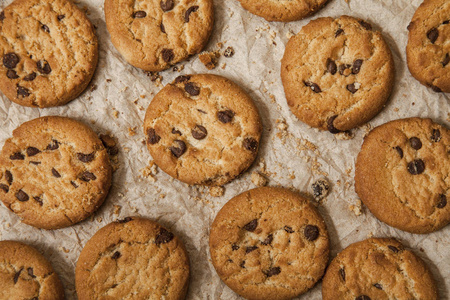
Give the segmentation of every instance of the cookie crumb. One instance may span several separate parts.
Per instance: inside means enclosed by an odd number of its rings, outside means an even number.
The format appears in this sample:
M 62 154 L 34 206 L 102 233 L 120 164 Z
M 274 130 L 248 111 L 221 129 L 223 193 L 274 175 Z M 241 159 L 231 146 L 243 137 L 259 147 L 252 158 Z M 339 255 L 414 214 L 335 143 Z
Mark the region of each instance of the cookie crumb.
M 106 82 L 109 83 L 113 80 L 110 79 L 106 79 Z
M 210 187 L 209 192 L 210 195 L 214 197 L 220 197 L 224 195 L 224 187 L 220 186 L 212 186 L 214 187 Z
M 101 217 L 97 217 L 97 222 L 101 223 L 103 220 L 103 218 Z
M 372 238 L 374 236 L 373 232 L 369 232 L 367 235 L 367 238 Z
M 313 193 L 314 199 L 317 201 L 319 201 L 326 197 L 328 195 L 330 187 L 329 184 L 329 182 L 324 178 L 318 180 L 311 185 Z
M 92 92 L 96 90 L 97 89 L 97 85 L 96 84 L 92 84 L 94 85 L 91 85 L 90 90 Z
M 122 207 L 119 205 L 114 205 L 113 208 L 114 206 L 113 214 L 115 215 L 119 215 L 120 212 Z
M 180 72 L 184 69 L 184 65 L 177 65 L 179 66 L 174 66 L 172 70 L 175 71 Z
M 362 213 L 362 205 L 361 200 L 357 199 L 359 200 L 356 200 L 356 204 L 354 205 L 349 205 L 349 209 L 357 216 L 360 216 Z
M 251 174 L 251 181 L 258 187 L 266 186 L 268 182 L 268 180 L 263 176 L 259 173 L 255 171 Z
M 335 137 L 340 140 L 349 140 L 353 139 L 355 135 L 353 131 L 349 130 L 347 131 L 341 132 L 334 134 Z
M 229 46 L 230 47 L 227 47 L 224 51 L 223 55 L 228 58 L 233 56 L 235 53 L 235 51 L 233 47 Z
M 113 109 L 113 116 L 116 118 L 120 117 L 119 116 L 119 111 L 117 111 L 114 107 Z
M 222 46 L 224 46 L 222 42 L 218 42 L 216 45 L 217 48 L 220 49 L 224 47 Z
M 155 180 L 157 179 L 153 176 L 157 174 L 157 167 L 154 161 L 149 161 L 149 165 L 144 168 L 141 169 L 142 177 L 144 177 L 148 179 L 153 182 L 157 181 Z
M 163 78 L 159 73 L 160 72 L 146 71 L 145 70 L 145 74 L 149 77 L 151 78 L 149 79 L 153 82 L 158 81 L 156 82 L 160 82 L 164 79 Z
M 130 136 L 132 136 L 136 135 L 136 131 L 137 127 L 129 127 L 128 130 Z
M 220 54 L 218 51 L 210 52 L 206 52 L 206 51 L 199 54 L 199 58 L 200 60 L 205 66 L 208 70 L 212 70 L 213 69 L 217 66 L 218 60 L 219 56 L 220 58 Z

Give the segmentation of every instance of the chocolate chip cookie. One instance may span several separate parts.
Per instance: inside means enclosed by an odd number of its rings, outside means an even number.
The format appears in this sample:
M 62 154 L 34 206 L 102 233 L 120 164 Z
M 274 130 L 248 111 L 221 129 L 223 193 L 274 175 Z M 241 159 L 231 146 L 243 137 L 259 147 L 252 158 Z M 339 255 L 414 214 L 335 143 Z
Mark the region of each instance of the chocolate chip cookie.
M 187 291 L 189 280 L 189 259 L 183 243 L 171 232 L 162 227 L 157 223 L 146 219 L 134 217 L 128 217 L 122 220 L 111 223 L 99 230 L 87 243 L 83 249 L 77 262 L 75 278 L 78 300 L 105 299 L 184 299 Z
M 0 241 L 0 299 L 5 299 L 58 300 L 64 299 L 64 290 L 59 278 L 48 261 L 34 248 L 28 245 L 14 241 Z
M 205 74 L 201 75 L 182 75 L 166 86 L 155 96 L 147 110 L 144 122 L 144 130 L 147 137 L 147 146 L 156 164 L 164 171 L 173 177 L 189 184 L 222 185 L 230 181 L 243 172 L 251 165 L 257 155 L 262 128 L 258 112 L 251 98 L 237 85 L 224 77 L 213 75 Z
M 0 196 L 5 206 L 18 215 L 24 223 L 37 227 L 47 229 L 55 229 L 69 226 L 87 218 L 103 203 L 111 184 L 111 167 L 107 151 L 98 137 L 88 126 L 80 122 L 67 118 L 51 116 L 38 118 L 23 124 L 13 131 L 13 137 L 7 140 L 0 154 Z
M 77 97 L 87 86 L 93 75 L 98 61 L 98 42 L 92 24 L 83 12 L 69 0 L 16 0 L 0 13 L 0 90 L 12 101 L 24 106 L 39 107 L 49 107 L 63 105 Z
M 159 71 L 164 70 L 194 54 L 199 53 L 205 46 L 212 30 L 214 17 L 213 4 L 212 0 L 144 0 L 140 1 L 122 0 L 105 0 L 105 11 L 106 23 L 112 42 L 129 64 L 147 71 Z
M 409 118 L 389 122 L 375 128 L 366 136 L 356 162 L 355 179 L 355 189 L 361 199 L 364 203 L 377 218 L 391 226 L 413 233 L 428 233 L 438 230 L 450 223 L 450 206 L 446 203 L 450 196 L 450 131 L 445 127 L 435 123 L 431 119 Z
M 245 192 L 235 197 L 225 204 L 216 217 L 211 227 L 209 243 L 212 262 L 220 278 L 235 292 L 248 299 L 290 299 L 303 293 L 313 287 L 323 274 L 328 261 L 329 251 L 329 241 L 326 226 L 320 214 L 309 202 L 298 194 L 283 188 L 262 187 Z
M 322 295 L 324 300 L 340 299 L 345 300 L 396 299 L 414 299 L 431 300 L 438 299 L 437 290 L 432 275 L 422 260 L 396 240 L 391 238 L 373 238 L 352 244 L 338 254 L 328 267 L 322 283 Z
M 323 7 L 329 0 L 303 0 L 283 1 L 261 0 L 239 0 L 242 6 L 251 13 L 264 18 L 268 21 L 275 21 L 286 22 L 299 20 L 314 13 Z
M 329 18 L 320 18 L 312 21 L 303 27 L 301 31 L 288 42 L 282 61 L 281 76 L 288 105 L 293 113 L 302 121 L 313 127 L 329 131 L 334 134 L 354 128 L 372 119 L 383 107 L 392 91 L 394 75 L 394 64 L 391 52 L 380 32 L 373 30 L 371 24 L 359 19 L 347 16 L 342 16 L 336 19 Z
M 409 33 L 408 38 L 408 42 L 406 50 L 408 67 L 412 75 L 422 84 L 429 87 L 436 92 L 450 92 L 450 43 L 448 42 L 450 39 L 450 2 L 446 0 L 425 0 L 419 7 L 415 13 L 408 27 Z

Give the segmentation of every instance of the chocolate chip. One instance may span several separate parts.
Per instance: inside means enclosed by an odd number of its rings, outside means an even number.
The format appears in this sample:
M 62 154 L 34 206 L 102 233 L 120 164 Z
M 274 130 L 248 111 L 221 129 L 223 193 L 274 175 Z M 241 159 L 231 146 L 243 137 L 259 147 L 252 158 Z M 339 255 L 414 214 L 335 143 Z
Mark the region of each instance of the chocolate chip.
M 17 283 L 21 272 L 22 272 L 23 268 L 22 268 L 16 273 L 15 274 L 13 280 L 14 284 L 15 284 Z
M 344 75 L 345 70 L 350 68 L 352 66 L 348 64 L 341 64 L 339 67 L 339 71 L 340 75 Z M 345 76 L 347 76 L 346 74 Z
M 403 150 L 400 148 L 402 147 L 396 146 L 396 147 L 392 149 L 395 149 L 397 151 L 401 159 L 402 157 L 403 159 Z
M 9 191 L 9 189 L 8 185 L 0 183 L 0 189 L 1 189 L 6 193 L 10 192 Z
M 372 30 L 372 25 L 362 20 L 359 21 L 359 22 L 361 25 L 363 27 L 367 30 Z
M 77 153 L 77 158 L 82 162 L 87 163 L 92 161 L 95 157 L 95 152 L 93 152 L 89 154 Z
M 17 152 L 12 155 L 10 157 L 11 160 L 24 160 L 25 156 L 21 153 L 19 152 Z
M 355 86 L 355 84 L 353 83 L 348 85 L 347 84 L 346 89 L 349 91 L 353 94 L 357 92 L 358 90 Z
M 178 129 L 174 128 L 172 128 L 172 132 L 171 130 L 172 134 L 175 134 L 182 135 L 182 134 Z
M 407 168 L 409 172 L 413 175 L 421 174 L 424 170 L 425 169 L 425 165 L 423 161 L 420 159 L 418 159 L 408 163 Z
M 394 246 L 390 245 L 388 245 L 388 247 L 392 252 L 397 253 L 399 252 L 399 249 Z
M 250 137 L 251 138 L 245 138 L 243 142 L 243 147 L 248 150 L 252 152 L 256 152 L 258 148 L 258 143 L 255 139 Z
M 166 62 L 169 62 L 173 60 L 174 58 L 174 54 L 172 49 L 163 48 L 161 52 L 163 60 Z
M 60 173 L 54 168 L 51 169 L 53 170 L 51 170 L 54 177 L 59 178 L 61 177 Z
M 163 228 L 161 228 L 160 231 L 156 237 L 155 241 L 156 245 L 165 244 L 165 243 L 169 243 L 174 237 L 173 233 L 170 232 Z
M 335 33 L 335 38 L 344 33 L 344 30 L 339 28 Z
M 18 200 L 22 202 L 28 201 L 29 199 L 29 198 L 28 194 L 27 194 L 20 189 L 21 190 L 17 191 L 15 195 Z
M 207 131 L 206 128 L 201 125 L 196 125 L 191 131 L 192 135 L 195 139 L 200 140 L 204 139 L 207 135 Z
M 352 69 L 352 74 L 358 74 L 360 71 L 360 69 L 363 63 L 363 60 L 362 59 L 358 59 L 354 61 Z
M 310 87 L 312 91 L 316 92 L 314 93 L 318 93 L 322 92 L 319 86 L 315 83 L 307 81 L 304 81 L 305 86 Z
M 247 254 L 259 248 L 256 246 L 248 246 L 250 247 L 246 247 L 246 254 Z
M 160 23 L 160 28 L 161 32 L 166 33 L 165 28 L 163 22 Z
M 138 11 L 133 14 L 133 18 L 145 18 L 147 15 L 148 14 L 144 11 Z
M 450 61 L 450 57 L 449 53 L 446 53 L 444 60 L 442 62 L 443 67 L 445 67 Z
M 199 8 L 199 6 L 193 6 L 189 7 L 185 13 L 184 19 L 186 23 L 189 22 L 190 14 L 197 11 Z
M 285 231 L 289 233 L 293 233 L 295 231 L 291 228 L 293 227 L 286 226 L 285 225 L 283 229 L 285 230 Z
M 150 127 L 147 131 L 148 141 L 149 144 L 155 144 L 159 142 L 161 138 L 158 134 L 157 136 L 155 129 L 151 128 Z
M 40 150 L 34 147 L 28 147 L 26 150 L 28 156 L 32 156 L 36 155 L 41 152 Z
M 36 63 L 38 71 L 43 74 L 50 74 L 52 70 L 49 64 L 46 60 L 41 60 Z
M 174 142 L 176 145 L 177 146 L 172 146 L 169 148 L 173 155 L 178 158 L 184 154 L 186 150 L 186 146 L 185 142 L 184 142 L 180 140 L 174 140 Z
M 18 97 L 20 96 L 24 97 L 28 97 L 30 94 L 29 90 L 26 88 L 19 85 L 17 85 L 17 93 Z
M 189 81 L 191 77 L 190 75 L 181 75 L 177 77 L 176 77 L 174 81 L 174 83 L 184 83 Z
M 337 115 L 330 117 L 327 121 L 327 128 L 330 133 L 335 134 L 340 133 L 341 131 L 334 127 L 334 120 L 339 116 Z
M 268 277 L 269 277 L 280 274 L 281 270 L 280 267 L 273 267 L 264 272 L 264 274 Z
M 6 74 L 9 79 L 15 79 L 19 78 L 19 77 L 16 72 L 16 71 L 8 69 L 7 73 Z
M 208 113 L 200 109 L 198 109 L 196 110 L 203 114 L 207 114 Z
M 13 181 L 13 177 L 12 173 L 8 170 L 6 170 L 5 173 L 5 178 L 9 185 L 11 185 Z
M 196 96 L 200 94 L 200 88 L 197 86 L 192 82 L 187 82 L 184 87 L 185 91 L 191 95 L 192 96 Z
M 52 143 L 47 146 L 46 149 L 47 150 L 55 150 L 59 148 L 59 142 L 56 140 L 52 140 Z
M 243 228 L 248 231 L 251 232 L 253 232 L 257 227 L 258 222 L 257 219 L 255 219 L 251 221 L 245 225 L 244 226 Z
M 431 42 L 432 43 L 434 44 L 437 39 L 439 35 L 439 32 L 437 28 L 434 28 L 430 29 L 427 33 L 427 37 Z
M 313 241 L 317 239 L 319 236 L 319 229 L 317 226 L 313 225 L 307 225 L 304 230 L 304 234 L 305 238 L 309 241 Z
M 327 71 L 333 75 L 337 72 L 337 66 L 335 62 L 329 58 L 327 61 Z
M 6 68 L 11 69 L 15 68 L 17 64 L 18 64 L 20 59 L 19 58 L 16 53 L 9 53 L 5 55 L 4 55 L 3 59 L 3 63 Z
M 343 281 L 345 281 L 345 274 L 346 276 L 344 268 L 340 268 L 342 269 L 339 269 L 339 274 Z
M 242 261 L 240 264 L 241 269 L 242 268 L 245 268 L 245 261 Z
M 223 55 L 228 58 L 233 56 L 235 53 L 234 49 L 231 47 L 227 47 L 224 51 Z
M 121 253 L 118 251 L 114 252 L 114 254 L 110 257 L 114 260 L 116 260 L 121 257 Z
M 266 245 L 270 245 L 273 240 L 273 234 L 269 234 L 267 238 L 263 241 L 262 240 L 261 244 Z
M 450 23 L 450 20 L 447 20 L 442 23 L 442 24 L 446 25 Z
M 58 21 L 60 21 L 64 19 L 65 17 L 65 15 L 58 15 L 57 17 Z
M 38 165 L 42 163 L 38 161 L 37 161 L 32 161 L 28 162 L 31 164 Z
M 5 15 L 3 10 L 0 14 L 0 21 L 3 21 L 5 19 Z
M 96 176 L 92 173 L 88 171 L 86 171 L 81 174 L 80 179 L 86 182 L 88 182 L 92 180 L 96 180 Z
M 127 217 L 123 219 L 117 221 L 119 224 L 123 224 L 129 222 L 133 220 L 132 217 Z
M 438 87 L 434 85 L 432 85 L 430 86 L 433 91 L 438 93 L 442 92 L 441 88 Z
M 44 24 L 44 25 L 41 26 L 41 29 L 46 32 L 49 33 L 50 31 L 49 27 L 48 26 Z
M 43 204 L 43 202 L 41 198 L 37 196 L 33 197 L 34 200 L 38 202 L 41 207 Z
M 235 251 L 239 249 L 240 247 L 235 244 L 232 245 L 232 250 Z
M 108 154 L 112 156 L 114 156 L 118 154 L 119 150 L 116 146 L 112 147 L 108 147 L 107 150 Z
M 410 144 L 413 149 L 417 150 L 421 149 L 422 145 L 422 144 L 419 138 L 415 137 L 413 137 L 409 139 Z
M 165 12 L 170 11 L 172 8 L 173 10 L 174 4 L 173 0 L 162 0 L 160 3 L 161 9 Z
M 357 297 L 356 296 L 355 300 L 371 300 L 371 298 L 365 295 L 361 295 Z
M 71 186 L 74 186 L 74 188 L 78 188 L 78 184 L 77 186 L 76 182 L 72 181 L 69 182 L 73 185 Z
M 32 81 L 36 78 L 36 74 L 37 73 L 33 72 L 29 74 L 25 76 L 24 76 L 23 80 L 28 81 Z
M 37 277 L 34 275 L 33 268 L 29 267 L 28 269 L 27 267 L 27 272 L 30 277 L 35 278 Z
M 447 195 L 441 194 L 439 196 L 439 201 L 436 207 L 442 209 L 440 208 L 444 208 L 447 204 L 447 201 L 446 196 Z
M 382 286 L 378 283 L 376 283 L 372 285 L 374 286 L 374 287 L 380 290 L 382 290 Z
M 431 141 L 435 142 L 439 142 L 441 139 L 440 130 L 438 129 L 434 129 L 432 130 Z
M 323 179 L 319 179 L 314 183 L 312 185 L 313 195 L 316 200 L 320 200 L 327 196 L 329 189 L 329 185 L 327 181 Z
M 229 110 L 224 110 L 226 111 L 219 111 L 217 114 L 218 119 L 223 123 L 227 123 L 231 122 L 235 114 L 233 111 Z

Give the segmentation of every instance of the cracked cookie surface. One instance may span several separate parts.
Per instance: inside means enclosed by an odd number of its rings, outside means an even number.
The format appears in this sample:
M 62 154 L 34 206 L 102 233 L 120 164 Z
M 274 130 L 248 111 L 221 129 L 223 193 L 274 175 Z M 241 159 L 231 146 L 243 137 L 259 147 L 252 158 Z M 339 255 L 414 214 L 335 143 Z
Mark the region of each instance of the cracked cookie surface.
M 214 13 L 212 0 L 105 0 L 105 15 L 107 27 L 114 45 L 129 64 L 147 71 L 159 71 L 164 70 L 194 54 L 199 53 L 207 43 L 213 27 Z
M 391 238 L 373 238 L 352 244 L 338 254 L 328 267 L 322 283 L 322 295 L 324 300 L 340 299 L 345 300 L 405 299 L 429 300 L 438 299 L 436 286 L 431 273 L 422 260 L 396 240 Z
M 34 248 L 21 242 L 11 241 L 0 241 L 0 299 L 19 300 L 27 299 L 36 300 L 60 300 L 64 299 L 64 292 L 63 287 L 58 276 L 54 271 L 50 263 Z
M 422 84 L 429 87 L 436 92 L 450 92 L 450 43 L 448 42 L 450 39 L 450 2 L 446 0 L 425 0 L 419 7 L 415 13 L 408 27 L 408 42 L 406 50 L 408 67 L 412 75 Z
M 251 98 L 235 83 L 221 76 L 204 74 L 202 75 L 183 75 L 178 77 L 171 83 L 167 85 L 154 97 L 147 110 L 144 122 L 144 131 L 147 137 L 147 146 L 156 164 L 165 172 L 177 179 L 189 184 L 222 185 L 230 181 L 246 170 L 255 159 L 258 151 L 262 128 L 258 112 Z
M 383 107 L 392 91 L 394 75 L 394 64 L 391 52 L 380 32 L 372 30 L 372 25 L 360 19 L 347 16 L 342 16 L 336 19 L 328 18 L 320 18 L 312 21 L 302 28 L 300 32 L 289 40 L 282 60 L 281 71 L 281 76 L 288 105 L 293 113 L 302 121 L 313 127 L 336 133 L 354 128 L 372 119 Z
M 103 203 L 111 184 L 111 167 L 107 151 L 95 132 L 85 124 L 68 118 L 51 116 L 38 118 L 24 123 L 13 131 L 13 137 L 6 141 L 0 155 L 0 196 L 5 206 L 18 215 L 24 223 L 37 227 L 47 229 L 54 229 L 70 226 L 88 217 Z
M 307 200 L 296 193 L 282 188 L 262 187 L 245 192 L 233 198 L 220 210 L 211 226 L 209 243 L 212 262 L 220 278 L 235 292 L 248 299 L 290 299 L 303 293 L 313 287 L 323 274 L 328 261 L 329 251 L 329 241 L 326 226 L 320 214 Z
M 184 299 L 187 291 L 189 280 L 189 258 L 184 246 L 176 236 L 155 222 L 150 220 L 136 217 L 128 217 L 122 220 L 111 223 L 99 230 L 87 243 L 83 249 L 77 262 L 75 279 L 77 295 L 79 300 L 102 299 Z
M 329 0 L 294 0 L 290 1 L 268 0 L 239 0 L 243 8 L 254 14 L 264 18 L 268 21 L 275 21 L 286 22 L 300 20 L 314 13 L 323 7 Z
M 450 131 L 445 127 L 435 123 L 431 119 L 409 118 L 389 122 L 373 129 L 365 138 L 360 152 L 357 158 L 355 172 L 355 189 L 362 201 L 377 218 L 391 226 L 413 233 L 428 233 L 438 230 L 450 223 L 450 205 L 446 203 L 450 197 Z
M 75 98 L 87 87 L 94 73 L 98 58 L 98 43 L 92 24 L 83 12 L 71 2 L 66 0 L 16 0 L 0 13 L 0 65 L 0 89 L 10 100 L 24 106 L 39 107 L 49 107 L 63 105 Z

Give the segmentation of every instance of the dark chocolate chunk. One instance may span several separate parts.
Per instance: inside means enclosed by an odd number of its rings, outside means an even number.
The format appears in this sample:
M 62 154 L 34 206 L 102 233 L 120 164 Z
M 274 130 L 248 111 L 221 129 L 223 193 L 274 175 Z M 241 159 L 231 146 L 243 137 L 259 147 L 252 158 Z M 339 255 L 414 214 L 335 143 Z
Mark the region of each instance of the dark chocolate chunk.
M 255 139 L 250 137 L 251 138 L 245 138 L 243 142 L 243 147 L 248 150 L 252 152 L 256 152 L 258 148 L 258 143 Z
M 353 83 L 348 85 L 347 84 L 346 89 L 349 91 L 353 94 L 357 92 L 358 90 L 355 86 L 355 84 Z
M 435 142 L 439 142 L 441 139 L 440 130 L 438 129 L 434 129 L 432 130 L 431 141 Z
M 38 165 L 42 163 L 38 161 L 37 161 L 32 161 L 28 162 L 31 164 Z
M 22 202 L 25 202 L 29 200 L 29 198 L 28 194 L 24 192 L 20 189 L 21 190 L 17 191 L 15 195 L 18 200 Z
M 427 33 L 427 37 L 431 42 L 432 43 L 434 44 L 437 39 L 439 35 L 439 32 L 437 28 L 434 28 L 430 29 Z
M 3 21 L 5 19 L 5 15 L 3 10 L 0 14 L 0 21 Z
M 285 225 L 283 229 L 285 230 L 285 231 L 289 233 L 293 233 L 295 231 L 291 228 L 293 227 L 286 226 Z
M 415 137 L 413 137 L 409 139 L 410 144 L 413 149 L 417 150 L 421 149 L 422 145 L 422 143 L 419 138 Z
M 29 90 L 26 88 L 19 85 L 17 85 L 17 97 L 21 96 L 24 97 L 28 97 L 30 94 Z
M 384 289 L 382 287 L 379 283 L 374 283 L 376 284 L 373 284 L 374 287 L 380 290 Z
M 121 253 L 119 251 L 115 251 L 113 255 L 110 257 L 114 260 L 116 260 L 121 257 Z
M 172 134 L 175 134 L 182 135 L 182 134 L 178 129 L 174 128 L 172 128 L 172 132 L 171 130 Z
M 231 47 L 227 47 L 224 51 L 223 55 L 228 58 L 233 56 L 235 53 L 234 49 Z
M 359 21 L 359 22 L 361 25 L 362 26 L 367 30 L 372 30 L 372 25 L 362 20 Z
M 443 67 L 445 67 L 450 61 L 450 57 L 449 53 L 446 53 L 446 54 L 443 61 L 442 62 Z
M 253 232 L 257 227 L 258 222 L 257 219 L 255 219 L 251 221 L 245 225 L 244 226 L 243 228 L 248 231 L 251 232 Z
M 199 6 L 192 6 L 188 8 L 185 13 L 184 19 L 186 23 L 189 22 L 190 14 L 197 11 L 199 8 Z
M 160 23 L 160 28 L 161 32 L 166 33 L 165 28 L 163 22 Z
M 176 77 L 174 81 L 174 83 L 184 83 L 189 81 L 191 77 L 190 75 L 181 75 L 177 77 Z
M 344 30 L 340 28 L 335 32 L 335 38 L 344 33 Z
M 425 165 L 422 159 L 417 159 L 413 161 L 408 163 L 407 168 L 409 172 L 413 175 L 421 174 L 425 169 Z
M 60 173 L 54 168 L 51 169 L 53 170 L 51 170 L 54 177 L 59 178 L 61 177 Z
M 133 220 L 132 217 L 127 217 L 123 219 L 117 221 L 118 223 L 123 224 L 129 222 Z
M 235 114 L 233 111 L 229 110 L 224 110 L 226 111 L 219 111 L 217 114 L 218 119 L 223 123 L 227 123 L 231 122 Z
M 71 186 L 74 186 L 74 188 L 78 188 L 78 184 L 77 186 L 76 182 L 72 181 L 69 182 L 73 185 Z
M 95 156 L 95 152 L 93 152 L 89 154 L 77 153 L 77 158 L 82 162 L 87 163 L 92 161 L 93 159 L 94 161 Z
M 29 267 L 28 269 L 27 267 L 27 272 L 30 277 L 35 278 L 37 277 L 34 275 L 33 268 Z
M 316 92 L 314 93 L 318 93 L 322 92 L 319 86 L 315 83 L 307 81 L 304 81 L 305 86 L 310 87 L 312 91 Z
M 232 250 L 235 251 L 239 249 L 240 247 L 235 244 L 232 245 Z
M 49 33 L 50 33 L 50 30 L 48 26 L 44 24 L 44 25 L 41 26 L 41 29 L 46 32 Z
M 18 281 L 20 275 L 23 269 L 23 267 L 16 273 L 15 274 L 13 280 L 13 281 L 15 285 Z
M 197 109 L 197 111 L 201 112 L 200 113 L 206 114 L 208 113 L 200 109 Z
M 43 204 L 43 203 L 42 199 L 38 196 L 34 196 L 33 199 L 37 202 L 38 202 L 41 207 Z
M 442 92 L 441 88 L 438 87 L 434 85 L 431 85 L 431 89 L 435 92 L 439 93 Z
M 328 182 L 323 179 L 320 179 L 318 180 L 312 184 L 313 195 L 315 199 L 319 200 L 324 198 L 328 193 L 329 189 L 329 185 Z
M 360 69 L 363 63 L 363 60 L 362 59 L 358 59 L 354 61 L 352 69 L 352 74 L 358 74 L 360 71 Z
M 24 76 L 23 80 L 28 81 L 33 81 L 36 77 L 37 76 L 35 72 L 33 72 L 29 74 L 25 76 Z
M 157 136 L 155 129 L 151 128 L 150 127 L 147 131 L 148 141 L 149 144 L 155 144 L 159 142 L 161 138 L 158 134 Z
M 13 181 L 13 177 L 12 173 L 8 170 L 6 170 L 5 173 L 5 178 L 9 185 L 11 185 Z
M 163 228 L 161 228 L 160 231 L 156 237 L 155 240 L 156 245 L 165 244 L 165 243 L 169 243 L 174 237 L 173 233 L 170 232 Z
M 16 71 L 9 69 L 8 70 L 6 74 L 9 79 L 15 79 L 19 78 L 19 77 L 16 72 Z
M 399 249 L 394 246 L 390 245 L 388 247 L 392 252 L 397 253 L 399 252 Z
M 144 11 L 138 11 L 133 14 L 133 18 L 145 18 L 147 15 L 148 14 Z
M 246 254 L 247 254 L 259 248 L 256 246 L 248 246 L 250 247 L 246 247 Z
M 52 140 L 52 143 L 47 146 L 46 149 L 47 150 L 55 150 L 59 148 L 59 142 L 56 140 Z
M 86 182 L 88 182 L 92 180 L 96 180 L 96 176 L 92 173 L 88 171 L 86 171 L 81 174 L 80 179 Z
M 173 60 L 174 58 L 174 54 L 172 49 L 169 49 L 165 48 L 163 49 L 162 49 L 161 53 L 162 57 L 165 62 L 169 62 Z
M 344 75 L 345 70 L 350 68 L 352 66 L 348 64 L 341 64 L 339 67 L 339 71 L 340 75 Z
M 342 269 L 339 269 L 339 274 L 343 281 L 345 281 L 345 274 L 346 276 L 344 268 L 340 268 Z
M 1 189 L 6 193 L 10 192 L 9 191 L 9 186 L 5 184 L 0 183 L 0 189 Z
M 165 12 L 170 11 L 172 8 L 173 10 L 174 4 L 173 0 L 162 0 L 160 3 L 160 5 L 161 9 Z
M 446 196 L 447 195 L 441 194 L 439 196 L 439 201 L 436 207 L 442 209 L 440 208 L 444 208 L 447 204 L 447 201 Z
M 174 142 L 176 145 L 169 148 L 173 155 L 178 158 L 184 154 L 187 148 L 185 142 L 184 142 L 180 140 L 175 140 Z
M 17 64 L 18 64 L 20 59 L 19 58 L 16 53 L 8 53 L 4 55 L 3 60 L 3 64 L 6 68 L 11 69 L 15 68 Z
M 24 160 L 25 156 L 21 153 L 19 152 L 17 152 L 12 155 L 10 157 L 11 160 Z
M 28 156 L 32 156 L 36 155 L 41 152 L 40 150 L 34 147 L 28 147 L 26 150 Z
M 240 264 L 241 269 L 242 268 L 245 268 L 245 261 L 242 261 Z
M 43 74 L 50 74 L 52 70 L 49 64 L 46 60 L 41 60 L 36 63 L 38 71 Z
M 397 146 L 393 149 L 395 149 L 397 151 L 401 159 L 402 157 L 403 159 L 403 151 L 401 147 Z
M 341 131 L 334 127 L 334 120 L 339 116 L 337 115 L 330 117 L 327 121 L 327 128 L 330 133 L 335 134 L 340 133 Z
M 319 229 L 317 226 L 313 225 L 307 225 L 304 230 L 304 235 L 307 240 L 312 241 L 316 240 L 319 236 Z
M 261 244 L 266 245 L 270 245 L 272 243 L 273 239 L 273 234 L 269 234 L 267 238 L 263 241 L 262 240 Z
M 191 95 L 192 96 L 196 96 L 200 94 L 200 88 L 197 86 L 192 82 L 187 82 L 184 87 L 185 91 Z
M 195 139 L 200 140 L 204 139 L 207 135 L 207 131 L 205 127 L 201 125 L 196 125 L 191 131 L 192 135 Z
M 279 267 L 271 267 L 271 268 L 264 272 L 267 277 L 269 277 L 280 274 L 281 270 L 281 268 Z
M 60 21 L 64 19 L 65 17 L 65 15 L 58 15 L 57 17 L 58 21 Z
M 371 298 L 365 295 L 361 295 L 357 297 L 356 296 L 355 300 L 371 300 Z
M 327 61 L 327 71 L 333 75 L 337 72 L 337 66 L 335 62 L 329 58 Z

